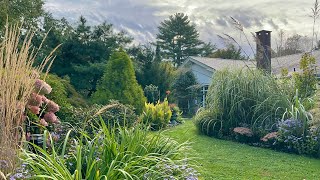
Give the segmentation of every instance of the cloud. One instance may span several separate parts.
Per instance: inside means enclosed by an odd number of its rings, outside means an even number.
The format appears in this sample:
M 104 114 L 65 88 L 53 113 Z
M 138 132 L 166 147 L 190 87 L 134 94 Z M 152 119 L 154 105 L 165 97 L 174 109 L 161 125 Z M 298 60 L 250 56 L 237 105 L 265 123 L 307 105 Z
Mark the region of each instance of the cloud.
M 224 18 L 217 18 L 216 20 L 216 24 L 223 27 L 228 27 L 228 21 Z
M 58 18 L 65 17 L 75 23 L 79 16 L 83 15 L 87 18 L 89 23 L 96 24 L 106 21 L 113 24 L 117 29 L 126 31 L 135 38 L 136 43 L 143 43 L 155 40 L 157 29 L 158 24 L 169 16 L 177 12 L 187 13 L 192 23 L 197 24 L 197 28 L 200 33 L 200 37 L 205 41 L 211 41 L 214 43 L 220 43 L 216 35 L 226 33 L 241 41 L 244 39 L 237 30 L 234 29 L 230 20 L 230 16 L 239 20 L 245 28 L 246 33 L 250 37 L 250 33 L 264 29 L 270 30 L 274 32 L 283 29 L 289 33 L 297 33 L 305 35 L 312 35 L 312 19 L 308 17 L 314 1 L 292 0 L 233 0 L 171 0 L 77 0 L 46 0 L 45 8 Z
M 114 24 L 115 28 L 119 30 L 124 30 L 134 37 L 136 43 L 142 43 L 155 40 L 154 35 L 156 32 L 158 23 L 161 23 L 155 19 L 157 19 L 154 14 L 157 10 L 153 7 L 149 7 L 145 8 L 146 2 L 142 1 L 124 0 L 71 0 L 67 1 L 63 0 L 48 0 L 45 5 L 45 9 L 52 13 L 54 17 L 59 18 L 65 17 L 74 24 L 75 24 L 81 15 L 88 19 L 88 23 L 94 25 L 106 21 L 106 22 Z
M 269 19 L 268 22 L 273 28 L 273 29 L 278 30 L 279 28 L 280 27 L 276 24 L 275 23 L 272 19 Z

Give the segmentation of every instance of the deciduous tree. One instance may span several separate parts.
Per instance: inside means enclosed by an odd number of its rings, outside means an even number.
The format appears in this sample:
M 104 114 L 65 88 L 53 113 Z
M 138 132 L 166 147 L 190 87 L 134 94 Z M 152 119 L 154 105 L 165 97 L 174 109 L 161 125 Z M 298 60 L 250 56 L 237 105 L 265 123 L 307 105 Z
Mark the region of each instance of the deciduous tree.
M 44 1 L 42 0 L 1 0 L 0 3 L 0 30 L 3 28 L 6 22 L 6 21 L 8 17 L 8 21 L 14 23 L 22 20 L 26 23 L 24 25 L 29 27 L 36 26 L 37 23 L 36 23 L 39 17 L 44 14 L 44 8 L 43 10 Z

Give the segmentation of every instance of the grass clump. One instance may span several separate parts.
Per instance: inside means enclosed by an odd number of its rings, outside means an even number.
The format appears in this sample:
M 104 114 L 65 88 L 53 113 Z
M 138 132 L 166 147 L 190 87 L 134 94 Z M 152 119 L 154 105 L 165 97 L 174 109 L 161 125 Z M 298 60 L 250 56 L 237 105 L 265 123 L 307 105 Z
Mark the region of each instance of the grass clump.
M 4 36 L 1 38 L 0 49 L 0 125 L 0 170 L 1 174 L 7 174 L 15 168 L 17 161 L 17 152 L 19 148 L 19 145 L 23 136 L 23 130 L 22 125 L 25 118 L 25 108 L 32 92 L 33 92 L 35 82 L 39 75 L 45 68 L 49 69 L 52 62 L 52 53 L 45 58 L 39 66 L 33 67 L 35 59 L 37 55 L 37 50 L 32 47 L 31 43 L 34 33 L 29 31 L 22 35 L 22 28 L 18 25 L 12 26 L 7 24 Z
M 32 178 L 43 179 L 47 178 L 61 180 L 102 179 L 163 179 L 171 176 L 180 179 L 185 177 L 184 168 L 177 168 L 173 171 L 167 167 L 183 167 L 187 162 L 185 155 L 187 144 L 185 143 L 180 144 L 170 139 L 163 136 L 159 133 L 155 134 L 151 134 L 142 127 L 138 126 L 133 128 L 123 127 L 109 128 L 101 118 L 100 122 L 96 122 L 97 126 L 93 127 L 96 131 L 91 134 L 81 130 L 81 135 L 77 138 L 69 140 L 69 132 L 66 138 L 61 151 L 57 150 L 53 145 L 51 154 L 36 145 L 32 145 L 37 151 L 37 153 L 26 151 L 24 153 L 26 166 L 31 169 L 31 173 Z M 65 149 L 68 142 L 72 142 L 72 147 L 68 150 Z
M 257 70 L 223 70 L 215 73 L 212 81 L 212 85 L 209 88 L 207 98 L 207 104 L 206 108 L 199 111 L 195 118 L 195 123 L 200 131 L 206 134 L 211 135 L 230 136 L 234 127 L 247 127 L 252 129 L 254 133 L 262 134 L 273 129 L 278 121 L 281 120 L 283 115 L 287 109 L 291 108 L 292 103 L 290 98 L 292 93 L 288 86 L 281 85 L 276 79 L 271 76 Z

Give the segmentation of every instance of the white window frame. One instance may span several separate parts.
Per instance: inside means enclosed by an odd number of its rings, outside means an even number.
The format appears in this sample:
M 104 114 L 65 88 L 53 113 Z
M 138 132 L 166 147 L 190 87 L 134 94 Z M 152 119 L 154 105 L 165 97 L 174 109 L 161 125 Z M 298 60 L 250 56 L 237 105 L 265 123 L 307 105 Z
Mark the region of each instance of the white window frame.
M 210 84 L 206 84 L 202 85 L 202 91 L 201 89 L 202 95 L 202 107 L 205 107 L 206 103 L 206 96 L 208 91 L 209 85 Z

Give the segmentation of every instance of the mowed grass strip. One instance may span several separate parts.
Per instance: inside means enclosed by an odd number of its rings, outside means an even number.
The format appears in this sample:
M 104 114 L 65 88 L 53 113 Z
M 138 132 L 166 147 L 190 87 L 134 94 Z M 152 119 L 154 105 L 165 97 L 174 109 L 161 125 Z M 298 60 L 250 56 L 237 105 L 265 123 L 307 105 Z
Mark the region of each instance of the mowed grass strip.
M 312 158 L 291 154 L 273 151 L 273 150 L 249 146 L 244 144 L 229 141 L 221 140 L 201 135 L 197 132 L 196 128 L 191 120 L 185 120 L 187 121 L 183 124 L 165 131 L 164 134 L 172 138 L 181 143 L 188 140 L 192 142 L 191 147 L 192 147 L 191 156 L 197 157 L 198 166 L 197 170 L 201 174 L 200 179 L 278 179 L 301 179 L 299 180 L 308 179 L 320 179 L 320 160 Z

